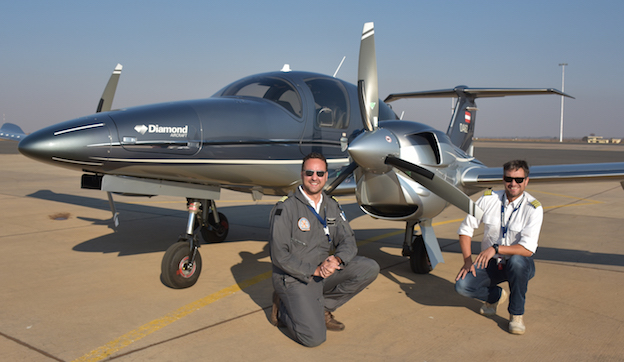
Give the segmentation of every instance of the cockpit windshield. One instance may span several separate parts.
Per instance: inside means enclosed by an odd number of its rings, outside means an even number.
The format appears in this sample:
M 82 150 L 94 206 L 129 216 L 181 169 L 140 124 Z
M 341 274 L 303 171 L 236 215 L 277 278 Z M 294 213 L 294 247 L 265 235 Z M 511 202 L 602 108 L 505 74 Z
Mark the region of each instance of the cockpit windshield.
M 253 97 L 265 99 L 276 103 L 284 108 L 294 115 L 300 118 L 302 117 L 302 104 L 301 97 L 293 86 L 289 83 L 282 79 L 271 77 L 253 77 L 247 78 L 233 84 L 224 90 L 221 94 L 223 96 L 240 96 Z

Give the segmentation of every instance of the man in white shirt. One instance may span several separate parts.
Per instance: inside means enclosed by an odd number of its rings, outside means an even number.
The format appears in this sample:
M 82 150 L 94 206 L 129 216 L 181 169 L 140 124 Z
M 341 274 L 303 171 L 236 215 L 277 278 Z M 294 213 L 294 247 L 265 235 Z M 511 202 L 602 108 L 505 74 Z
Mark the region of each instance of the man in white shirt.
M 529 280 L 535 275 L 535 268 L 532 256 L 537 249 L 539 235 L 543 219 L 543 209 L 540 203 L 525 190 L 529 180 L 529 167 L 525 160 L 514 160 L 503 165 L 505 191 L 487 190 L 476 204 L 485 212 L 480 220 L 469 214 L 458 229 L 460 245 L 464 259 L 464 264 L 457 275 L 455 289 L 459 294 L 485 301 L 479 312 L 487 316 L 496 314 L 497 305 L 507 299 L 507 292 L 497 285 L 508 280 L 510 291 L 508 310 L 510 314 L 509 332 L 513 334 L 524 334 L 525 326 L 523 321 L 525 298 Z M 474 230 L 482 223 L 484 224 L 484 233 L 480 253 L 473 262 L 471 252 L 471 243 Z

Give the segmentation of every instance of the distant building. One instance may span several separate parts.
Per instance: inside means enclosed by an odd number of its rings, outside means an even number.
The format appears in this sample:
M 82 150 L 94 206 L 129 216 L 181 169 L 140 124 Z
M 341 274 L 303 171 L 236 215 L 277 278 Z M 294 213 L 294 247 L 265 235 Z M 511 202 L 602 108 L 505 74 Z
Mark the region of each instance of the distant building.
M 612 143 L 614 144 L 620 144 L 622 139 L 615 138 L 607 139 L 601 136 L 585 136 L 587 137 L 583 137 L 582 141 L 585 142 L 589 143 L 606 144 Z

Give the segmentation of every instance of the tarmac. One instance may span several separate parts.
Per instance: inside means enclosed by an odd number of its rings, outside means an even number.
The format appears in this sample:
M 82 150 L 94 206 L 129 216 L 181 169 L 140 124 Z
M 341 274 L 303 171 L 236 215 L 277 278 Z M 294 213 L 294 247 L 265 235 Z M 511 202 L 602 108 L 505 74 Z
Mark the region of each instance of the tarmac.
M 0 153 L 0 361 L 171 361 L 190 360 L 213 361 L 237 360 L 306 361 L 314 360 L 471 361 L 619 361 L 624 360 L 624 242 L 624 191 L 619 182 L 528 184 L 527 191 L 541 200 L 545 213 L 538 251 L 535 255 L 536 275 L 529 284 L 525 318 L 527 333 L 521 336 L 508 334 L 507 301 L 501 305 L 493 318 L 479 315 L 480 302 L 454 293 L 454 281 L 462 262 L 456 231 L 465 214 L 451 206 L 432 221 L 446 261 L 425 276 L 410 271 L 408 259 L 401 256 L 404 223 L 376 220 L 361 213 L 354 197 L 339 197 L 359 241 L 359 254 L 377 260 L 382 272 L 370 286 L 333 314 L 347 326 L 343 332 L 328 332 L 327 342 L 312 349 L 299 345 L 268 321 L 271 303 L 270 260 L 267 247 L 269 212 L 277 197 L 266 197 L 254 203 L 249 195 L 224 190 L 217 204 L 230 221 L 230 232 L 225 242 L 200 247 L 204 267 L 196 286 L 178 291 L 164 286 L 160 278 L 161 260 L 166 249 L 184 232 L 186 224 L 185 200 L 170 197 L 138 198 L 115 196 L 121 224 L 114 229 L 106 193 L 80 189 L 80 173 L 42 164 L 16 153 Z M 526 156 L 530 164 L 592 162 L 615 162 L 624 160 L 624 147 L 605 150 L 554 144 L 542 146 L 476 142 L 475 155 L 489 166 L 500 166 L 500 161 Z M 473 241 L 473 252 L 479 250 L 480 230 Z

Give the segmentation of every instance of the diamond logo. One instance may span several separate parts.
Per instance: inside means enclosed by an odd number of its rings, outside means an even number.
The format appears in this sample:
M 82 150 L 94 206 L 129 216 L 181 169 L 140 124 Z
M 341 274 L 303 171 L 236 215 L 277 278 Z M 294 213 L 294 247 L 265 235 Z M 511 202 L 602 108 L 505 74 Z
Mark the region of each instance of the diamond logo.
M 138 125 L 134 127 L 134 128 L 137 132 L 143 135 L 147 132 L 148 128 L 147 126 L 143 125 Z

